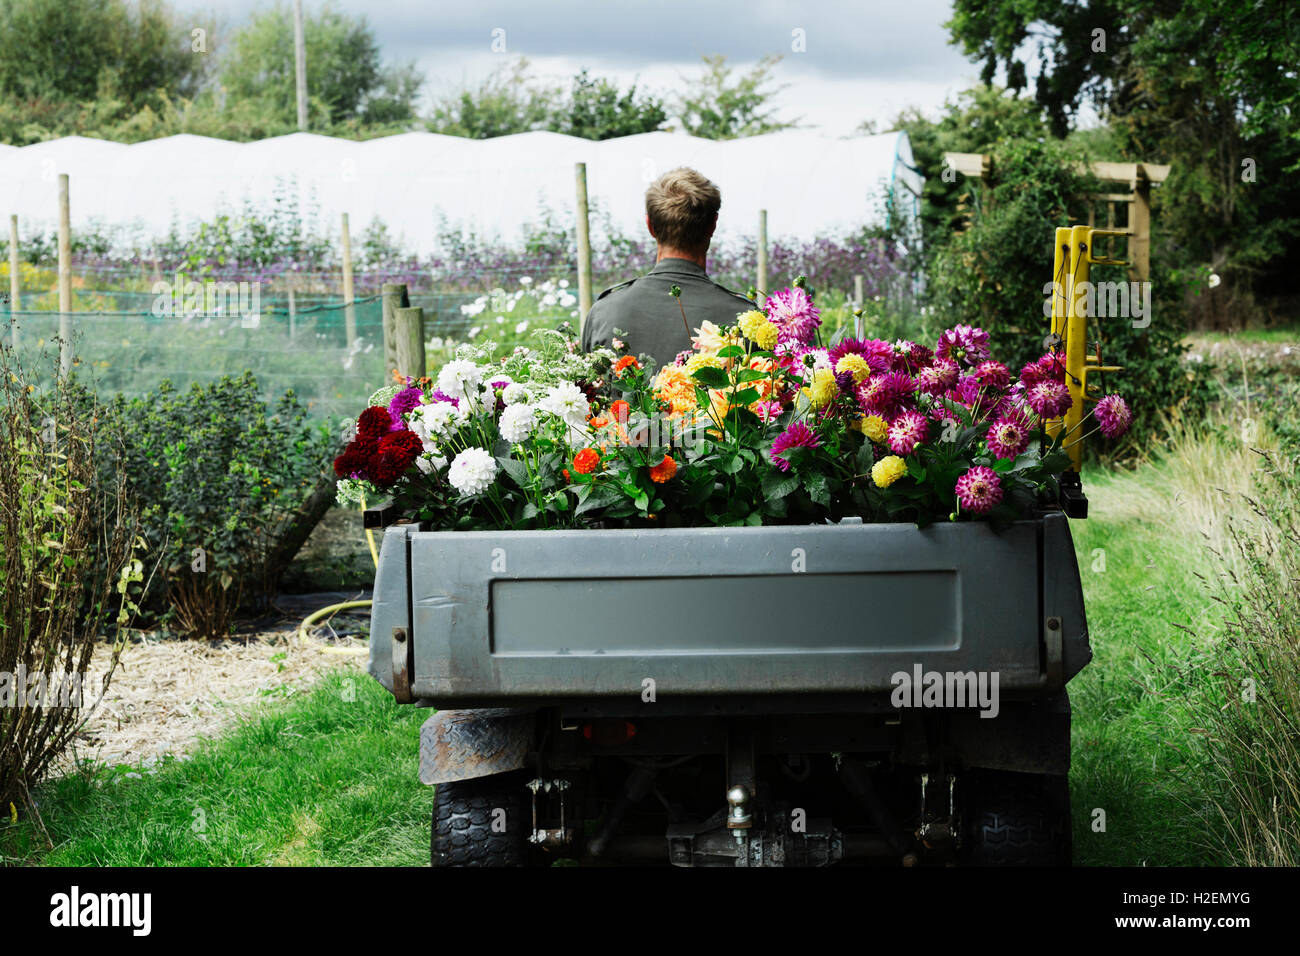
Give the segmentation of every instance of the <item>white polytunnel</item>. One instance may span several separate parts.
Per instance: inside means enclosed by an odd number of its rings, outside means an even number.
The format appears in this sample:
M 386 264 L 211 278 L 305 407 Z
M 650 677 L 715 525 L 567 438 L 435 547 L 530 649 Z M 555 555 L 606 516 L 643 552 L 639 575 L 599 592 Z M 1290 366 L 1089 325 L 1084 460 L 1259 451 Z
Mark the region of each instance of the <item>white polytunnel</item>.
M 277 197 L 296 191 L 300 209 L 333 224 L 346 211 L 355 231 L 378 219 L 410 250 L 424 255 L 434 249 L 441 222 L 508 242 L 519 239 L 526 224 L 538 222 L 546 208 L 561 222 L 571 222 L 575 205 L 574 163 L 585 162 L 595 230 L 605 217 L 624 236 L 644 234 L 644 190 L 652 179 L 675 166 L 692 166 L 719 184 L 723 197 L 719 236 L 754 235 L 760 210 L 767 210 L 769 237 L 804 240 L 843 233 L 883 221 L 886 189 L 894 191 L 896 215 L 915 216 L 923 183 L 904 131 L 837 139 L 801 129 L 736 140 L 716 141 L 659 131 L 599 142 L 539 131 L 480 141 L 416 131 L 362 142 L 304 133 L 242 143 L 184 134 L 129 145 L 76 136 L 20 147 L 0 147 L 0 214 L 18 214 L 23 232 L 55 227 L 59 173 L 69 174 L 73 230 L 93 223 L 150 237 L 164 234 L 174 225 L 184 230 L 221 212 L 237 213 L 245 202 L 267 210 Z

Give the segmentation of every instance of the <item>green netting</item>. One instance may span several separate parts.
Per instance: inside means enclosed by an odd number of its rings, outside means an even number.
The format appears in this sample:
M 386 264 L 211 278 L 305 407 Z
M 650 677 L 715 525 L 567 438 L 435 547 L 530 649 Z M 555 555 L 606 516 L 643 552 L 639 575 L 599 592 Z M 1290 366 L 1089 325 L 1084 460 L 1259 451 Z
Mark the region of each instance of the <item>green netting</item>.
M 117 293 L 118 301 L 138 308 L 112 312 L 74 312 L 69 315 L 78 374 L 88 378 L 104 398 L 118 392 L 131 396 L 147 395 L 165 378 L 181 388 L 252 370 L 269 399 L 292 388 L 316 419 L 333 420 L 356 415 L 373 389 L 386 384 L 382 342 L 382 304 L 378 296 L 354 302 L 356 340 L 350 351 L 346 331 L 346 307 L 337 297 L 298 295 L 292 317 L 283 296 L 263 296 L 257 320 L 229 316 L 183 317 L 152 315 L 153 294 Z M 60 312 L 10 312 L 0 308 L 0 333 L 17 324 L 17 356 L 26 367 L 39 368 L 44 354 L 47 369 L 58 348 Z M 412 304 L 426 309 L 426 330 L 429 337 L 463 336 L 470 323 L 459 308 L 475 296 L 457 293 L 412 296 Z

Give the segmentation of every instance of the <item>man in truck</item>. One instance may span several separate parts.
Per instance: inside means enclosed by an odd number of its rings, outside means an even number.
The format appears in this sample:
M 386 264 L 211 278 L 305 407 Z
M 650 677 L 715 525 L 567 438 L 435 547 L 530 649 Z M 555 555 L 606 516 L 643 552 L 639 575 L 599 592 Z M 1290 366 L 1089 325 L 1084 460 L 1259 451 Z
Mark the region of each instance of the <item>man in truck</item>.
M 707 255 L 717 223 L 722 198 L 718 186 L 694 170 L 683 167 L 668 171 L 648 188 L 645 199 L 647 228 L 657 245 L 656 265 L 650 272 L 602 291 L 584 320 L 581 343 L 584 350 L 611 345 L 616 336 L 626 342 L 629 353 L 648 355 L 660 367 L 673 363 L 677 355 L 691 347 L 691 337 L 706 320 L 718 326 L 733 325 L 737 314 L 755 307 L 751 301 L 710 280 L 706 271 Z M 670 292 L 674 286 L 680 287 L 680 301 Z

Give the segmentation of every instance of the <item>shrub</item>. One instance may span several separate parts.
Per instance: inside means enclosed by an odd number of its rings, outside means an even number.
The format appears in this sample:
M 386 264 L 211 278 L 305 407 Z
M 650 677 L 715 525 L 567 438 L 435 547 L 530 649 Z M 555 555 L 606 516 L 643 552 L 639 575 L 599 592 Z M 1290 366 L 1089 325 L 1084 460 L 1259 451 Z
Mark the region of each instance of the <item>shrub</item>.
M 1075 224 L 1070 214 L 1072 198 L 1098 189 L 1072 169 L 1082 157 L 1056 142 L 1006 141 L 996 147 L 995 181 L 968 229 L 957 235 L 937 254 L 931 274 L 933 305 L 944 324 L 964 323 L 981 326 L 990 332 L 990 348 L 1017 368 L 1042 354 L 1050 320 L 1044 317 L 1044 286 L 1051 281 L 1054 228 Z M 1201 375 L 1183 365 L 1182 321 L 1161 291 L 1173 285 L 1157 270 L 1153 277 L 1153 317 L 1145 328 L 1134 328 L 1131 320 L 1123 318 L 1091 321 L 1089 341 L 1100 343 L 1105 363 L 1124 366 L 1113 386 L 1125 394 L 1136 416 L 1131 433 L 1109 453 L 1122 456 L 1140 447 L 1156 433 L 1162 416 L 1175 412 L 1200 414 L 1209 392 Z M 1122 280 L 1125 276 L 1108 274 L 1115 267 L 1093 267 L 1093 281 Z
M 111 409 L 125 436 L 123 460 L 130 493 L 139 500 L 147 541 L 161 556 L 166 598 L 183 632 L 213 638 L 227 634 L 235 612 L 246 598 L 268 599 L 287 558 L 283 546 L 286 537 L 313 518 L 303 511 L 331 460 L 333 440 L 325 426 L 308 424 L 305 409 L 290 390 L 272 407 L 262 400 L 256 378 L 248 372 L 179 392 L 166 380 L 149 396 L 128 400 L 118 395 Z
M 7 349 L 0 350 L 0 656 L 0 808 L 19 802 L 64 748 L 86 714 L 84 680 L 103 626 L 115 637 L 101 687 L 106 690 L 122 646 L 117 637 L 135 609 L 134 596 L 142 576 L 137 519 L 127 497 L 122 473 L 101 467 L 112 434 L 102 427 L 102 409 L 74 385 L 59 379 L 40 392 Z

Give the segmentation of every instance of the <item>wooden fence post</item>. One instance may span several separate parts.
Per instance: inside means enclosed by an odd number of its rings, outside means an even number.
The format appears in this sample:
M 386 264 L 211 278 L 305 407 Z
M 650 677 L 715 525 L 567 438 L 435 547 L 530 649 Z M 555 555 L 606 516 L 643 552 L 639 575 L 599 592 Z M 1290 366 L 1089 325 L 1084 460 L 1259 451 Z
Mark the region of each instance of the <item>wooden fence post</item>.
M 343 296 L 345 305 L 345 319 L 346 339 L 349 355 L 354 351 L 357 336 L 356 325 L 356 313 L 354 303 L 354 287 L 352 253 L 351 249 L 348 213 L 344 212 L 341 218 Z
M 393 371 L 398 368 L 396 320 L 396 313 L 398 309 L 410 307 L 407 285 L 399 283 L 386 283 L 381 286 L 383 347 L 385 364 L 385 379 L 384 384 L 388 384 Z
M 855 274 L 853 282 L 853 308 L 861 311 L 864 307 L 864 276 Z M 855 316 L 854 324 L 855 330 L 855 337 L 860 339 L 863 334 L 863 320 L 861 316 Z
M 757 260 L 757 282 L 758 298 L 757 302 L 760 307 L 764 304 L 767 295 L 768 285 L 768 249 L 767 226 L 767 212 L 764 208 L 759 213 Z
M 418 380 L 426 375 L 426 365 L 424 327 L 424 310 L 419 307 L 402 307 L 395 310 L 396 367 L 400 375 Z
M 58 291 L 59 307 L 60 367 L 61 375 L 66 376 L 72 368 L 72 325 L 71 318 L 72 304 L 70 230 L 70 199 L 69 178 L 67 174 L 59 174 L 58 183 L 59 216 L 58 233 Z
M 20 310 L 21 300 L 20 265 L 18 243 L 18 218 L 17 214 L 11 214 L 10 219 L 9 257 L 10 275 L 10 321 L 11 345 L 16 349 L 19 343 L 19 334 L 18 321 L 14 314 Z
M 577 202 L 577 242 L 578 264 L 579 306 L 579 333 L 580 335 L 587 316 L 592 306 L 592 267 L 589 228 L 589 211 L 586 163 L 580 162 L 575 164 L 575 171 Z

